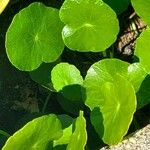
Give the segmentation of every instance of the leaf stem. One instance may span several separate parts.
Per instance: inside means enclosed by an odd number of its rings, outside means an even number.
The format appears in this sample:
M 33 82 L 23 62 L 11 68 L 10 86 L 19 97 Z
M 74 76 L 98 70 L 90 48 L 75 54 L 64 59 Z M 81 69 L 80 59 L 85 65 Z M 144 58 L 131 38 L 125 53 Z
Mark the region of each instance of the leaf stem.
M 0 130 L 0 134 L 8 138 L 11 137 L 9 136 L 11 135 L 6 132 L 2 130 Z
M 42 113 L 44 113 L 47 106 L 49 100 L 51 96 L 52 92 L 50 92 L 46 99 L 42 109 Z

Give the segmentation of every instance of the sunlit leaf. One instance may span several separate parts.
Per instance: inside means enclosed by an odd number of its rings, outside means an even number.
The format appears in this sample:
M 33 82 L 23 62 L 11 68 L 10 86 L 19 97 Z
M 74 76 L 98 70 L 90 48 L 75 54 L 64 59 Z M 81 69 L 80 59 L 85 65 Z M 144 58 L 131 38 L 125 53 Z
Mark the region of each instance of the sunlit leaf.
M 71 65 L 67 63 L 61 63 L 57 65 L 53 68 L 53 69 L 51 73 L 51 77 L 53 78 L 51 78 L 53 85 L 53 87 L 58 91 L 62 90 L 65 86 L 74 85 L 82 85 L 83 81 L 83 79 L 81 75 L 80 76 L 80 71 L 73 65 Z
M 86 124 L 86 121 L 83 115 L 83 113 L 84 112 L 80 111 L 80 115 L 79 116 L 76 120 L 75 125 L 75 129 L 71 137 L 70 136 L 70 140 L 66 150 L 78 150 L 76 149 L 81 150 L 85 150 L 85 147 L 87 140 Z
M 59 13 L 57 9 L 49 7 L 47 7 L 41 3 L 35 2 L 30 5 L 26 8 L 21 10 L 18 14 L 16 14 L 7 32 L 6 37 L 6 51 L 9 59 L 12 64 L 19 69 L 25 71 L 31 71 L 37 69 L 42 63 L 43 62 L 47 63 L 55 61 L 61 54 L 64 48 L 64 45 L 62 40 L 61 33 L 63 26 L 63 25 L 59 18 Z
M 131 0 L 133 8 L 135 9 L 135 11 L 141 18 L 142 19 L 150 26 L 150 13 L 149 12 L 150 0 Z
M 115 42 L 119 29 L 118 21 L 115 12 L 107 5 L 103 2 L 99 0 L 65 0 L 60 10 L 60 19 L 64 22 L 66 26 L 63 28 L 63 32 L 62 33 L 63 39 L 67 47 L 68 47 L 72 50 L 75 50 L 83 52 L 88 51 L 98 52 L 99 51 L 103 51 Z
M 136 98 L 134 89 L 131 83 L 126 79 L 125 78 L 124 74 L 127 74 L 127 70 L 126 65 L 128 66 L 128 64 L 124 64 L 123 62 L 115 60 L 105 60 L 98 62 L 91 66 L 91 67 L 88 71 L 87 75 L 85 79 L 84 85 L 86 89 L 86 104 L 90 109 L 94 111 L 94 112 L 91 116 L 91 120 L 96 130 L 106 144 L 111 145 L 116 144 L 121 141 L 128 130 L 133 117 L 133 115 L 136 109 Z M 108 62 L 112 62 L 112 66 L 110 63 Z M 94 118 L 97 117 L 97 119 Z M 96 108 L 96 113 L 95 111 Z
M 12 150 L 12 148 L 15 148 L 15 150 L 45 150 L 49 147 L 49 143 L 60 138 L 62 136 L 62 132 L 61 123 L 56 116 L 52 114 L 52 115 L 43 116 L 36 119 L 26 124 L 23 128 L 19 130 L 12 136 L 8 139 L 5 145 L 2 149 L 3 150 Z

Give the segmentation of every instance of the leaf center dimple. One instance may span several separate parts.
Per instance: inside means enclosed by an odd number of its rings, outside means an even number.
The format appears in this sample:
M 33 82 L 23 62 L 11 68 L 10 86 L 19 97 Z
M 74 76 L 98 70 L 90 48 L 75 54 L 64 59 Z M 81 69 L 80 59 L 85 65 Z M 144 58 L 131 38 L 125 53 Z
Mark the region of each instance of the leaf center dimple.
M 93 25 L 89 23 L 85 23 L 84 26 L 88 28 L 92 28 L 93 26 Z
M 38 42 L 39 38 L 38 34 L 36 34 L 35 37 L 35 42 Z

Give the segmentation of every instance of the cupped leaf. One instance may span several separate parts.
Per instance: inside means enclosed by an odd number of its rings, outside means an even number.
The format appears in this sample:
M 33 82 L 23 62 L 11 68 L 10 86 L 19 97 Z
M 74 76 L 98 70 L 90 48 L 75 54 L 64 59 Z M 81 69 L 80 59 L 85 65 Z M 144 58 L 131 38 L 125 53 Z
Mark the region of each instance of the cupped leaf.
M 149 41 L 150 37 L 150 28 L 147 28 L 140 36 L 137 40 L 135 50 L 135 55 L 136 55 L 138 56 L 140 60 L 140 64 L 145 68 L 146 72 L 150 74 L 150 55 L 149 51 L 150 43 Z
M 54 150 L 56 149 L 57 150 L 58 148 L 61 149 L 59 148 L 66 150 L 67 144 L 69 143 L 71 135 L 72 135 L 73 120 L 74 119 L 69 116 L 65 115 L 61 115 L 59 116 L 58 116 L 62 124 L 63 134 L 63 136 L 57 140 L 55 140 L 53 144 Z
M 100 85 L 100 88 L 104 83 L 109 82 L 115 82 L 114 76 L 117 74 L 121 75 L 125 77 L 126 77 L 128 73 L 127 71 L 129 64 L 125 62 L 118 59 L 105 59 L 98 62 L 91 66 L 87 73 L 84 83 L 84 87 L 86 88 L 86 94 L 87 96 L 86 103 L 92 110 L 95 106 L 96 108 L 99 104 L 100 98 L 101 100 L 101 95 L 99 90 L 98 90 Z
M 0 0 L 0 15 L 2 13 L 8 4 L 10 0 Z
M 133 8 L 135 9 L 135 11 L 143 20 L 144 21 L 150 26 L 150 17 L 149 8 L 150 0 L 131 0 Z
M 35 2 L 26 8 L 22 10 L 17 14 L 15 16 L 7 32 L 6 37 L 6 49 L 8 57 L 12 64 L 19 69 L 25 71 L 31 71 L 39 67 L 42 62 L 46 62 L 46 63 L 55 61 L 61 54 L 64 48 L 64 45 L 62 40 L 61 33 L 63 26 L 63 25 L 59 18 L 59 14 L 58 10 L 53 8 L 44 6 L 42 3 L 39 3 Z
M 141 64 L 139 63 L 135 63 L 131 64 L 128 68 L 128 76 L 127 77 L 132 84 L 136 92 L 138 92 L 141 85 L 143 81 L 147 75 L 147 74 L 145 70 Z
M 121 13 L 127 9 L 129 5 L 131 0 L 102 0 L 109 5 L 117 14 L 120 14 Z
M 133 115 L 136 109 L 136 98 L 134 89 L 131 83 L 126 79 L 125 78 L 124 74 L 127 74 L 128 63 L 124 64 L 124 63 L 120 61 L 120 64 L 117 60 L 104 60 L 94 64 L 89 70 L 85 79 L 84 85 L 86 89 L 86 105 L 92 110 L 97 109 L 100 111 L 93 114 L 95 115 L 91 115 L 91 121 L 99 135 L 102 137 L 103 141 L 109 145 L 113 145 L 116 144 L 122 140 L 123 136 L 127 133 L 128 129 L 133 117 Z M 112 65 L 108 62 L 112 62 Z M 113 62 L 114 61 L 114 65 Z
M 76 149 L 80 150 L 84 150 L 85 148 L 85 147 L 87 140 L 86 124 L 86 121 L 83 115 L 83 113 L 84 112 L 80 111 L 80 115 L 79 116 L 76 120 L 75 125 L 75 129 L 72 135 L 71 135 L 69 143 L 66 150 L 78 150 Z
M 100 0 L 65 0 L 60 10 L 60 16 L 61 20 L 67 25 L 63 28 L 62 35 L 63 39 L 67 47 L 68 47 L 72 50 L 75 50 L 83 52 L 88 51 L 98 52 L 99 51 L 103 51 L 111 45 L 116 39 L 119 29 L 118 21 L 115 13 L 110 7 Z
M 54 88 L 58 91 L 62 90 L 65 86 L 74 85 L 82 85 L 83 83 L 83 79 L 81 75 L 80 76 L 80 71 L 73 65 L 71 65 L 67 63 L 61 63 L 57 65 L 53 68 L 53 69 L 51 73 L 51 78 L 53 85 Z
M 62 132 L 61 123 L 57 117 L 55 115 L 51 114 L 52 115 L 48 115 L 40 117 L 26 124 L 23 128 L 18 131 L 12 136 L 8 139 L 5 145 L 2 149 L 3 150 L 12 150 L 12 148 L 15 148 L 15 150 L 46 150 L 48 147 L 50 142 L 51 142 L 58 139 L 62 136 Z

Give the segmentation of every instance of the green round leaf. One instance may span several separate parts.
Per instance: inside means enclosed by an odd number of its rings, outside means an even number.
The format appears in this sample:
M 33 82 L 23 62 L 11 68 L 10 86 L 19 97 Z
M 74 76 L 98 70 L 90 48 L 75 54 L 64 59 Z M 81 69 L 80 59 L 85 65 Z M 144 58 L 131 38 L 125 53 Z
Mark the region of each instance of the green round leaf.
M 117 74 L 121 75 L 125 77 L 126 77 L 128 73 L 127 71 L 129 64 L 118 59 L 105 59 L 98 62 L 91 66 L 87 73 L 87 75 L 84 82 L 84 87 L 86 88 L 87 94 L 86 104 L 92 109 L 95 107 L 97 107 L 99 104 L 99 100 L 101 97 L 100 91 L 98 90 L 100 86 L 107 82 L 115 82 L 114 76 Z
M 12 136 L 8 139 L 5 145 L 2 149 L 3 150 L 12 150 L 12 148 L 15 148 L 15 150 L 44 150 L 48 148 L 48 144 L 54 140 L 55 140 L 59 139 L 62 135 L 61 123 L 55 115 L 46 115 L 48 116 L 43 116 L 36 119 L 26 124 L 23 128 L 18 131 Z
M 59 14 L 58 10 L 53 8 L 47 7 L 40 3 L 36 3 L 38 2 L 32 4 L 26 8 L 22 10 L 16 15 L 15 16 L 7 32 L 6 37 L 6 49 L 8 57 L 12 64 L 19 69 L 25 71 L 31 71 L 39 67 L 42 62 L 46 62 L 46 63 L 55 61 L 61 54 L 64 48 L 64 45 L 62 40 L 61 33 L 63 26 L 59 18 Z
M 139 57 L 141 65 L 144 67 L 147 73 L 150 73 L 150 55 L 149 51 L 150 43 L 149 41 L 150 37 L 150 28 L 149 28 L 145 30 L 140 36 L 137 40 L 135 50 L 135 54 Z
M 136 99 L 135 92 L 131 83 L 127 80 L 125 78 L 124 74 L 128 75 L 127 74 L 128 63 L 127 63 L 120 61 L 120 64 L 118 60 L 117 60 L 113 60 L 109 59 L 111 60 L 105 60 L 98 62 L 91 66 L 91 67 L 88 71 L 87 75 L 85 79 L 84 85 L 86 89 L 86 105 L 92 110 L 96 109 L 97 107 L 99 110 L 98 116 L 99 120 L 94 118 L 97 117 L 97 112 L 96 115 L 91 115 L 91 121 L 99 135 L 102 137 L 103 141 L 109 145 L 111 145 L 116 144 L 122 140 L 123 136 L 127 133 L 128 129 L 133 117 L 133 115 L 136 109 Z M 110 62 L 112 62 L 112 66 L 111 64 Z
M 117 14 L 119 14 L 126 10 L 129 5 L 131 0 L 102 0 L 109 5 Z
M 78 150 L 76 149 L 81 150 L 85 150 L 85 147 L 87 140 L 86 124 L 86 121 L 83 115 L 83 113 L 84 112 L 80 111 L 80 115 L 79 116 L 76 120 L 75 125 L 75 129 L 71 137 L 70 136 L 70 140 L 66 150 Z
M 75 50 L 83 52 L 90 51 L 97 52 L 99 51 L 103 51 L 111 45 L 116 39 L 119 29 L 118 21 L 115 12 L 107 5 L 106 4 L 99 0 L 65 0 L 65 1 L 60 10 L 60 16 L 61 20 L 67 25 L 63 28 L 62 36 L 66 46 L 72 50 Z
M 132 4 L 133 7 L 138 15 L 150 26 L 150 17 L 149 8 L 150 0 L 131 0 Z
M 75 85 L 79 84 L 77 85 L 82 85 L 83 81 L 83 79 L 81 75 L 80 76 L 80 71 L 73 65 L 71 65 L 67 63 L 61 63 L 57 65 L 53 68 L 53 69 L 51 73 L 51 78 L 53 85 L 54 88 L 58 91 L 62 90 L 65 86 Z

